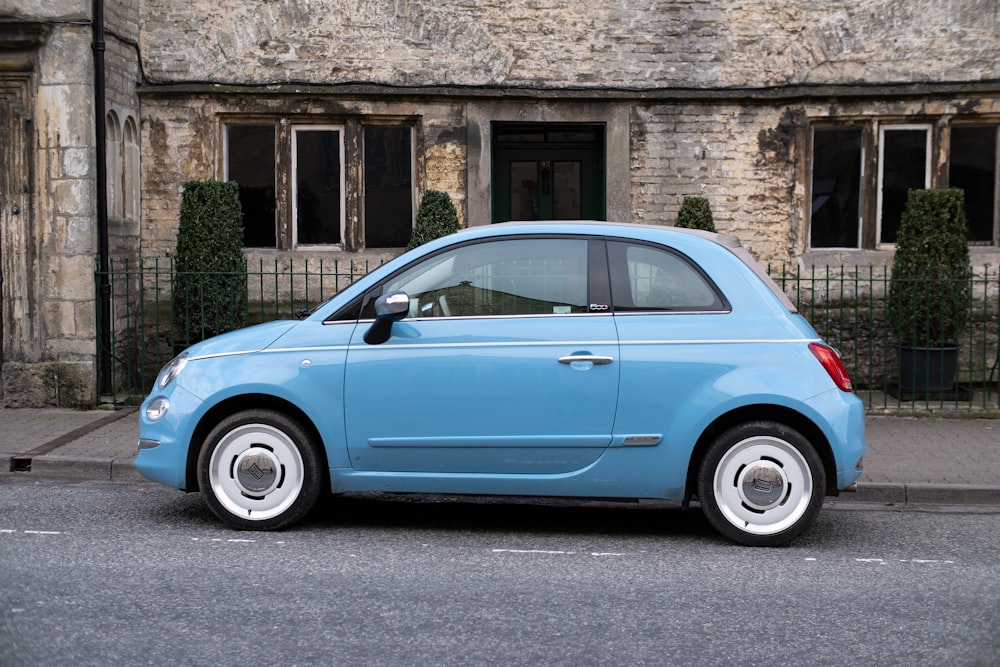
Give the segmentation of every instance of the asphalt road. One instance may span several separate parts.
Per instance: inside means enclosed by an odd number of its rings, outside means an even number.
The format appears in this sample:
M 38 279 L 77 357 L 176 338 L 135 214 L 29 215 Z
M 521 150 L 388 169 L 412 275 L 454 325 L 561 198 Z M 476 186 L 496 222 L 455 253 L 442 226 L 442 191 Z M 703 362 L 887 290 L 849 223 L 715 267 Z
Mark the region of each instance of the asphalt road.
M 147 484 L 42 482 L 0 475 L 0 663 L 6 667 L 58 665 L 774 665 L 997 665 L 1000 649 L 1000 553 L 997 548 L 1000 514 L 967 508 L 960 513 L 862 509 L 848 505 L 825 509 L 813 529 L 789 548 L 753 549 L 734 546 L 716 535 L 698 512 L 585 506 L 547 506 L 345 498 L 334 500 L 299 528 L 279 533 L 238 533 L 221 528 L 197 497 Z

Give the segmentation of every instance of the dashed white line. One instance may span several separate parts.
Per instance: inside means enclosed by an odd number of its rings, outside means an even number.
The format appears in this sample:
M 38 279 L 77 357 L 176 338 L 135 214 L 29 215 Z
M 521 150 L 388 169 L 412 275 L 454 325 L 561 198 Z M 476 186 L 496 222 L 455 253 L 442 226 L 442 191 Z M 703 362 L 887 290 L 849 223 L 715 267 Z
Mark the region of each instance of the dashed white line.
M 889 565 L 893 563 L 902 563 L 922 565 L 942 564 L 946 565 L 955 564 L 957 561 L 945 559 L 929 559 L 923 558 L 901 559 L 895 559 L 891 560 L 883 558 L 865 558 L 857 557 L 852 560 L 856 563 L 880 565 Z M 820 559 L 813 557 L 806 557 L 803 561 L 810 562 L 818 562 Z
M 560 555 L 565 555 L 569 556 L 581 554 L 579 552 L 559 550 L 527 549 L 506 549 L 498 548 L 492 549 L 492 553 L 525 554 Z M 618 557 L 625 556 L 628 554 L 621 552 L 589 552 L 587 555 L 594 557 Z

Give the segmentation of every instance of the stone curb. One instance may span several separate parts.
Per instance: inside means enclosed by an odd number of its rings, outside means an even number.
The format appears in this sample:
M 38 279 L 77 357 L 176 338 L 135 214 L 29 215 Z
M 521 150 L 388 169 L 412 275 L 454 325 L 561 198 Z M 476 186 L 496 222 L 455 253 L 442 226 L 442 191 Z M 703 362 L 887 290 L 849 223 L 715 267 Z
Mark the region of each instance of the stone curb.
M 960 484 L 896 483 L 859 483 L 856 492 L 844 492 L 836 500 L 843 502 L 872 503 L 903 506 L 910 505 L 1000 505 L 1000 486 L 984 486 Z

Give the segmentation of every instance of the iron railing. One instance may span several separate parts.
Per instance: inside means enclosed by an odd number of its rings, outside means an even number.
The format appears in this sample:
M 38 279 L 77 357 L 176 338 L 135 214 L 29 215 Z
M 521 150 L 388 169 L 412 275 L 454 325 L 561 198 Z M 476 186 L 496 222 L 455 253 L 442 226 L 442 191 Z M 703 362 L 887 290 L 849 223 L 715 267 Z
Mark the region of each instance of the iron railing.
M 138 405 L 151 387 L 159 370 L 189 342 L 202 338 L 205 332 L 177 330 L 175 322 L 190 318 L 176 318 L 170 294 L 177 272 L 172 259 L 153 258 L 139 262 L 111 259 L 108 271 L 111 288 L 110 306 L 113 324 L 110 341 L 98 340 L 98 358 L 111 358 L 111 387 L 99 387 L 100 394 L 118 406 Z M 247 296 L 244 323 L 249 325 L 286 318 L 294 318 L 337 293 L 381 264 L 379 260 L 275 260 L 267 262 L 261 259 L 247 263 Z M 208 311 L 214 308 L 209 294 L 200 304 L 183 304 L 180 308 Z M 210 285 L 217 273 L 188 273 Z M 202 296 L 210 292 L 210 287 L 193 290 Z M 100 285 L 101 273 L 99 268 L 94 277 Z
M 871 413 L 961 411 L 996 412 L 1000 403 L 1000 372 L 997 367 L 1000 314 L 1000 270 L 987 266 L 976 269 L 973 279 L 969 322 L 959 341 L 957 380 L 948 391 L 916 391 L 899 387 L 899 348 L 886 323 L 890 270 L 886 267 L 864 266 L 816 266 L 806 269 L 796 266 L 768 266 L 769 273 L 823 338 L 840 351 L 858 393 Z M 111 286 L 112 340 L 98 340 L 98 350 L 106 349 L 111 356 L 112 386 L 100 391 L 117 405 L 137 405 L 151 386 L 159 370 L 191 336 L 191 332 L 174 331 L 170 288 L 176 271 L 171 259 L 148 259 L 139 263 L 112 259 L 108 270 Z M 258 259 L 247 268 L 247 324 L 292 317 L 332 296 L 379 265 L 379 261 L 354 260 L 302 261 L 287 259 L 267 263 Z M 186 304 L 186 308 L 205 308 L 207 304 Z M 99 269 L 94 278 L 99 286 L 101 275 Z
M 998 371 L 998 330 L 1000 326 L 1000 271 L 990 266 L 977 267 L 971 280 L 972 301 L 955 306 L 967 309 L 967 324 L 954 343 L 958 350 L 955 380 L 948 388 L 926 389 L 913 388 L 910 382 L 901 383 L 900 358 L 908 350 L 893 334 L 887 318 L 891 271 L 887 266 L 815 266 L 810 267 L 768 266 L 768 272 L 823 338 L 839 350 L 858 394 L 872 413 L 896 411 L 924 412 L 974 410 L 995 412 L 1000 404 L 1000 375 Z M 929 366 L 946 365 L 939 361 L 922 361 Z M 932 367 L 917 370 L 933 373 L 942 369 Z M 915 322 L 916 330 L 930 328 Z

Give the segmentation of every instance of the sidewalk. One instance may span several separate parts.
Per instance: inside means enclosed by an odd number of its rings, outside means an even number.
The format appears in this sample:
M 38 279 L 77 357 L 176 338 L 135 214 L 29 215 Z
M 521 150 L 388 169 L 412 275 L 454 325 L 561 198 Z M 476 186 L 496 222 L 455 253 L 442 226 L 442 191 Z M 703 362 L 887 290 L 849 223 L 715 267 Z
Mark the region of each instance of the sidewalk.
M 954 418 L 869 416 L 865 422 L 869 448 L 857 493 L 841 495 L 841 500 L 849 502 L 872 502 L 897 505 L 936 504 L 1000 505 L 1000 418 Z M 129 481 L 143 480 L 132 465 L 138 448 L 138 418 L 136 409 L 114 411 L 101 410 L 83 411 L 56 408 L 36 409 L 0 409 L 0 473 L 78 479 Z

